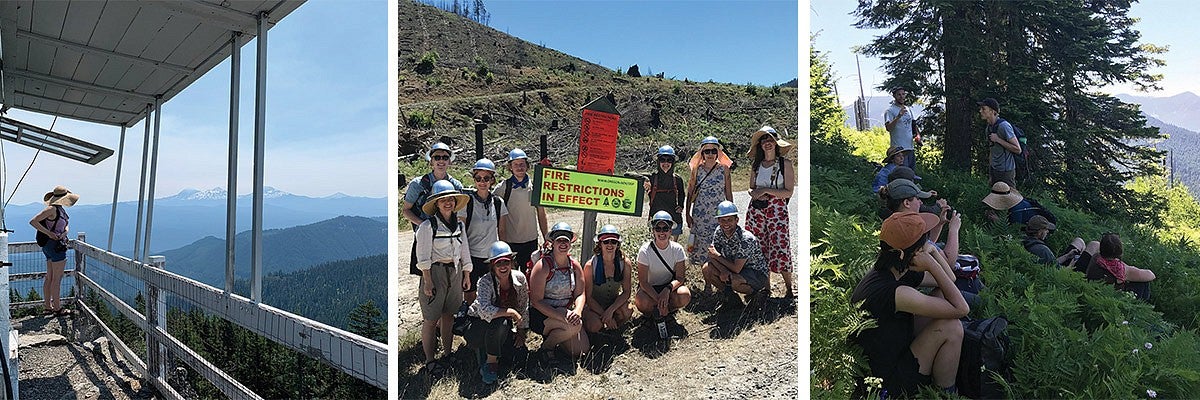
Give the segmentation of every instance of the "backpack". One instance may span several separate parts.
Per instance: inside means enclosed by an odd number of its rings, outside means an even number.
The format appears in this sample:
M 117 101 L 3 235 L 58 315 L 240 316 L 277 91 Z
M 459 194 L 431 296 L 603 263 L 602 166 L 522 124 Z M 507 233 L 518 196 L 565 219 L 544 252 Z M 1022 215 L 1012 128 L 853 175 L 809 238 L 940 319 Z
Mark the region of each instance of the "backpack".
M 1044 217 L 1051 223 L 1057 225 L 1058 223 L 1056 216 L 1043 206 L 1036 200 L 1031 198 L 1026 197 L 1025 200 L 1027 200 L 1034 209 L 1035 215 L 1040 215 Z
M 41 247 L 45 246 L 50 241 L 50 237 L 38 229 L 35 235 L 35 239 L 38 246 Z M 69 219 L 60 205 L 55 205 L 56 212 L 57 216 L 55 220 L 55 225 L 57 222 L 57 218 L 65 218 Z M 44 227 L 48 229 L 53 229 L 53 225 L 47 225 L 46 222 L 51 220 L 48 218 L 38 222 Z
M 1003 387 L 993 374 L 998 374 L 1006 381 L 1010 381 L 1012 377 L 1009 359 L 1013 351 L 1006 329 L 1009 323 L 1005 317 L 999 316 L 981 320 L 962 320 L 964 333 L 956 384 L 959 395 L 975 399 L 992 399 L 1005 398 Z
M 1010 122 L 1008 123 L 1012 128 L 1015 136 L 1018 140 L 1020 148 L 1020 153 L 1014 155 L 1015 169 L 1017 179 L 1024 180 L 1029 176 L 1030 170 L 1030 161 L 1032 157 L 1032 153 L 1028 145 L 1028 138 L 1020 128 Z M 1009 122 L 1001 117 L 997 123 L 998 126 L 1000 122 Z
M 464 230 L 469 229 L 469 227 L 473 218 L 473 213 L 474 207 L 473 203 L 475 198 L 472 193 L 465 193 L 472 196 L 472 203 L 466 207 L 466 217 L 464 221 Z M 499 219 L 501 208 L 501 199 L 498 197 L 493 195 L 491 197 L 493 201 L 494 212 L 497 217 L 497 222 Z

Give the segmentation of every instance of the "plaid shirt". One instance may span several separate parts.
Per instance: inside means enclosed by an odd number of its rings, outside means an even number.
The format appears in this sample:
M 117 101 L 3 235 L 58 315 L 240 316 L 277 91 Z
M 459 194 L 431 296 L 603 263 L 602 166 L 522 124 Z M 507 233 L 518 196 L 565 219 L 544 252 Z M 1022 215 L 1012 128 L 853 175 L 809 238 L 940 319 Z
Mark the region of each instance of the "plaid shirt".
M 743 267 L 767 273 L 768 269 L 758 239 L 751 233 L 745 230 L 740 226 L 735 226 L 735 231 L 733 235 L 728 235 L 718 226 L 713 235 L 713 245 L 724 258 L 732 262 L 742 258 L 747 260 Z

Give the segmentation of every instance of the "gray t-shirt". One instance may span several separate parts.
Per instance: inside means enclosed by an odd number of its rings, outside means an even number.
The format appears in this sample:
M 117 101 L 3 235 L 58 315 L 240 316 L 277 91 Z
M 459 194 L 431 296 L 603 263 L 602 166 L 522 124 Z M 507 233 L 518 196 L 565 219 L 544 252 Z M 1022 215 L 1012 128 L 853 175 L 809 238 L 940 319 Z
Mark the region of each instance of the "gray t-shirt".
M 991 143 L 990 152 L 990 168 L 997 171 L 1011 171 L 1016 169 L 1013 153 L 998 143 L 988 141 Z M 1016 137 L 1011 124 L 1004 120 L 1001 120 L 996 124 L 989 126 L 985 132 L 989 136 L 985 136 L 986 141 L 992 132 L 997 134 L 1000 140 L 1007 141 L 1011 138 Z
M 431 188 L 426 193 L 422 193 L 424 188 L 420 179 L 415 179 L 409 182 L 403 197 L 403 201 L 408 202 L 413 204 L 412 211 L 423 220 L 427 220 L 431 216 L 424 214 L 422 208 L 428 197 L 432 192 L 432 183 L 438 180 L 429 173 Z M 452 183 L 456 190 L 462 190 L 463 186 L 461 182 L 448 174 L 446 180 Z
M 909 111 L 902 116 L 900 118 L 889 132 L 890 136 L 890 147 L 899 146 L 906 150 L 913 150 L 912 111 L 910 107 Z M 885 112 L 884 117 L 885 123 L 894 119 L 900 114 L 901 106 L 896 105 L 894 100 Z
M 477 258 L 487 258 L 490 254 L 490 246 L 498 240 L 498 224 L 499 216 L 508 216 L 508 210 L 502 199 L 494 195 L 485 200 L 481 200 L 477 194 L 470 194 L 471 204 L 467 207 L 472 207 L 471 221 L 467 229 L 467 235 L 471 256 Z M 500 201 L 500 215 L 496 216 L 495 201 Z M 465 219 L 467 214 L 465 209 L 458 214 Z

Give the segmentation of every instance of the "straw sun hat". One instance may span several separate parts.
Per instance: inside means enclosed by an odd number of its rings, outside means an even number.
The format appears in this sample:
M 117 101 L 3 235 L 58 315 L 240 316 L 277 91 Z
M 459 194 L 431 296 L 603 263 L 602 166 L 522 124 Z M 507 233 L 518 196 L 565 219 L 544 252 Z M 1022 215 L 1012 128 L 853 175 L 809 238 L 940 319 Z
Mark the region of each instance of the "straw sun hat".
M 776 154 L 781 157 L 790 153 L 792 150 L 793 145 L 785 140 L 781 139 L 779 135 L 774 129 L 769 126 L 764 126 L 750 136 L 750 148 L 747 155 L 752 161 L 760 150 L 760 140 L 764 135 L 768 135 L 774 139 L 776 143 Z
M 981 201 L 990 207 L 996 210 L 1008 210 L 1023 200 L 1024 198 L 1021 194 L 1004 182 L 996 182 L 992 187 L 991 192 Z
M 65 187 L 61 185 L 57 185 L 52 191 L 45 194 L 43 199 L 46 205 L 73 206 L 79 198 L 79 195 L 73 193 Z

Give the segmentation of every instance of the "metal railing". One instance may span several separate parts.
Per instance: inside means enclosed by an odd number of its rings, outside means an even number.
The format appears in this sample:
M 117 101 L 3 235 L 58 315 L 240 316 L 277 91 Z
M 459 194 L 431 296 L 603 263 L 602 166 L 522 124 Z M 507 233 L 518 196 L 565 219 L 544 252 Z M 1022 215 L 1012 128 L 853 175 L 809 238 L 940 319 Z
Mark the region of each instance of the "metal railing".
M 164 270 L 165 258 L 160 256 L 149 257 L 149 263 L 144 264 L 86 243 L 84 234 L 71 242 L 74 269 L 65 271 L 66 276 L 74 278 L 75 298 L 63 298 L 77 305 L 83 316 L 96 322 L 102 332 L 141 376 L 169 398 L 183 398 L 167 381 L 168 370 L 165 362 L 169 356 L 181 361 L 230 398 L 262 398 L 181 342 L 167 331 L 167 295 L 196 307 L 294 351 L 302 353 L 352 377 L 383 390 L 387 388 L 387 352 L 386 345 L 340 329 L 251 300 Z M 99 319 L 95 311 L 79 300 L 87 290 L 92 290 L 146 335 L 146 357 L 144 361 Z M 94 279 L 105 267 L 129 277 L 145 289 L 145 310 L 137 310 Z M 41 253 L 40 247 L 31 242 L 8 244 L 10 259 L 17 259 L 24 253 Z M 40 280 L 46 274 L 42 272 L 18 272 L 10 277 L 10 282 Z M 40 302 L 12 303 L 13 308 L 37 306 Z

